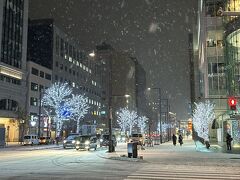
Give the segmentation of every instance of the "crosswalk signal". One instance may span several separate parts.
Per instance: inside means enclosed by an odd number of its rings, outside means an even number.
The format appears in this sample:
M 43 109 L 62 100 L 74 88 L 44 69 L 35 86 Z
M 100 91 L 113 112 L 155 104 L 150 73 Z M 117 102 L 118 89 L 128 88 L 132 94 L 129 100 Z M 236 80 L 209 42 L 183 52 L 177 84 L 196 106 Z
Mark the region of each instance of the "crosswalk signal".
M 230 97 L 228 100 L 228 104 L 231 110 L 236 110 L 237 99 L 234 97 Z

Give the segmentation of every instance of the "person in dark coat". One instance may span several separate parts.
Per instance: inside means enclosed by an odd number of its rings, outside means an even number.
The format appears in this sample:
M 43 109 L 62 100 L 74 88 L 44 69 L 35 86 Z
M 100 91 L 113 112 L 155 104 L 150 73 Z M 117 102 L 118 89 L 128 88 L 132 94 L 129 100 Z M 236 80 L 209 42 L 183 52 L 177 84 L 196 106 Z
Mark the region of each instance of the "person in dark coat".
M 230 134 L 228 132 L 226 138 L 227 150 L 231 150 L 231 141 L 233 140 Z
M 181 134 L 180 134 L 178 138 L 178 141 L 180 144 L 181 147 L 183 143 L 183 138 Z
M 176 146 L 176 144 L 177 138 L 175 134 L 173 134 L 172 137 L 173 145 Z

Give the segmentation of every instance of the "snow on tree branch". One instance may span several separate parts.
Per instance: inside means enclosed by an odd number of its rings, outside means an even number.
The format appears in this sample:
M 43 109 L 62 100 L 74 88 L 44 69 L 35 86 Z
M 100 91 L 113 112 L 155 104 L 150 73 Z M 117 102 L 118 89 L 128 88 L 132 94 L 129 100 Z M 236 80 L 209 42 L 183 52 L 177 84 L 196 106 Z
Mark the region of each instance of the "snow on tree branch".
M 128 109 L 126 108 L 120 108 L 120 111 L 118 115 L 117 116 L 117 122 L 119 125 L 122 131 L 122 132 L 126 133 L 126 131 L 128 127 Z
M 54 110 L 55 111 L 55 115 L 54 120 L 56 124 L 57 138 L 60 134 L 61 130 L 63 122 L 62 122 L 64 118 L 62 114 L 61 115 L 61 110 L 65 104 L 65 103 L 67 99 L 70 95 L 72 93 L 72 89 L 69 87 L 67 83 L 63 83 L 57 82 L 52 85 L 52 86 L 45 90 L 44 95 L 43 93 L 42 104 L 44 106 L 48 106 Z
M 193 124 L 195 131 L 199 134 L 197 135 L 205 140 L 205 141 L 209 141 L 209 126 L 213 121 L 215 117 L 214 110 L 214 104 L 210 103 L 211 102 L 207 100 L 206 102 L 195 103 L 195 107 L 196 105 L 193 115 Z
M 138 128 L 139 127 L 142 134 L 143 134 L 146 127 L 146 122 L 148 119 L 148 118 L 144 116 L 140 116 L 140 118 L 139 116 L 137 120 L 138 124 Z
M 67 103 L 70 108 L 71 116 L 73 118 L 77 121 L 77 128 L 76 133 L 79 133 L 80 129 L 80 121 L 88 112 L 88 110 L 90 107 L 87 102 L 87 97 L 86 97 L 83 95 L 76 95 L 72 94 L 72 97 L 69 99 L 68 99 Z
M 129 131 L 130 136 L 132 133 L 132 129 L 134 125 L 135 125 L 137 121 L 137 116 L 138 118 L 137 113 L 136 111 L 129 111 L 128 109 L 128 117 L 127 121 L 128 119 Z

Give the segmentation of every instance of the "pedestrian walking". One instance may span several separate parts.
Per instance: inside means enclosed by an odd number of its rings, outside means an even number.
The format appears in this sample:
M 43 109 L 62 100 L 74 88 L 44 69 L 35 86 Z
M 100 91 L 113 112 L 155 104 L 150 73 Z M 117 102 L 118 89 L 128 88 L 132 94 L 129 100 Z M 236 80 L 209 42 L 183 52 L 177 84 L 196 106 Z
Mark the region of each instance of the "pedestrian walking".
M 181 147 L 183 143 L 183 138 L 181 134 L 180 134 L 178 138 L 178 141 L 180 145 Z
M 230 134 L 228 132 L 226 138 L 227 150 L 231 150 L 231 141 L 233 140 Z
M 175 134 L 173 134 L 172 137 L 173 145 L 176 146 L 176 144 L 177 138 Z

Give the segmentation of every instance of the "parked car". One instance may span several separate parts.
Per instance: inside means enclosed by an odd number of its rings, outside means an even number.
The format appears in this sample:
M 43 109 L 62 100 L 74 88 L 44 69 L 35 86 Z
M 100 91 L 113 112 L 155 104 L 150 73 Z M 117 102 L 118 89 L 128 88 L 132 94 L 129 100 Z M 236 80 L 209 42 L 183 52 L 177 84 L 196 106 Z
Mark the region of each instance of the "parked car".
M 46 136 L 43 136 L 39 138 L 39 144 L 51 144 L 52 142 L 50 137 Z
M 79 136 L 75 138 L 75 146 L 76 150 L 83 149 L 88 150 L 92 149 L 96 150 L 97 148 L 97 137 L 95 136 L 81 135 L 83 136 Z
M 38 145 L 39 144 L 39 140 L 38 136 L 34 134 L 29 134 L 31 135 L 25 135 L 23 139 L 23 145 Z
M 63 146 L 64 150 L 66 148 L 75 148 L 75 142 L 77 141 L 74 139 L 80 135 L 75 134 L 77 135 L 69 135 L 63 142 Z
M 105 134 L 101 136 L 100 141 L 100 147 L 105 146 L 109 146 L 109 134 Z M 112 135 L 113 145 L 115 148 L 117 145 L 117 143 L 115 135 Z
M 129 142 L 137 142 L 139 146 L 140 145 L 145 145 L 145 139 L 143 134 L 137 133 L 132 134 L 129 138 Z

